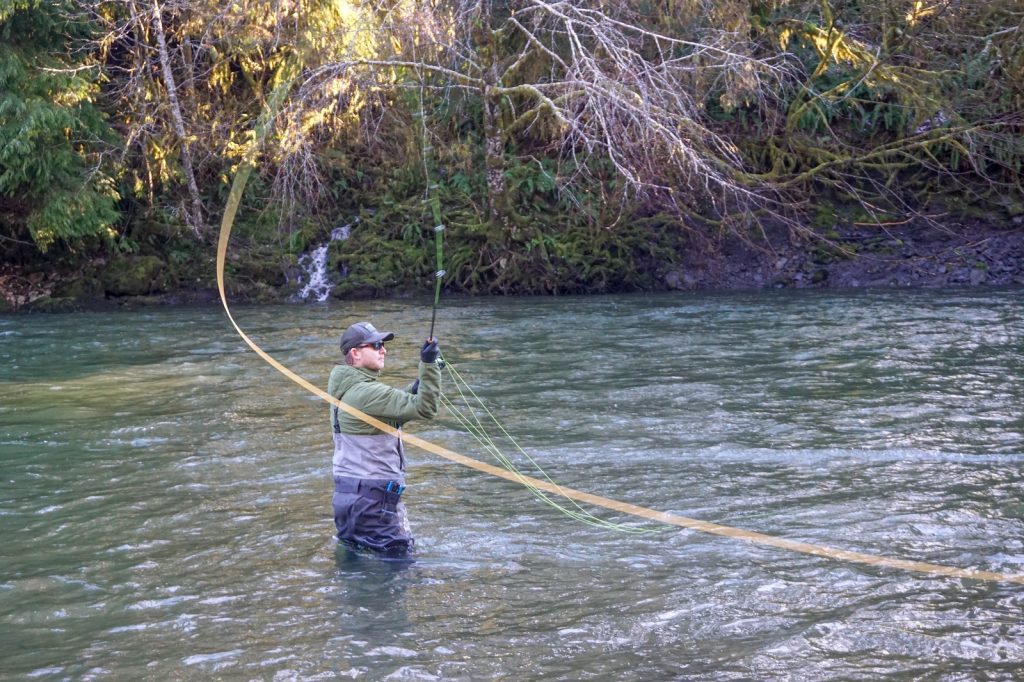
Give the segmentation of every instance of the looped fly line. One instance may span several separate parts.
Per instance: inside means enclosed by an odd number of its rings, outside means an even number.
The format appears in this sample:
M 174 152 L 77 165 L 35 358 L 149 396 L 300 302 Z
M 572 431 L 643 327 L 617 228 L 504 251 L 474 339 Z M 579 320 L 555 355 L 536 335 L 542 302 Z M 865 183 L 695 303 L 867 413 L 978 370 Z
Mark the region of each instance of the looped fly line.
M 387 424 L 340 401 L 287 368 L 267 353 L 245 334 L 234 319 L 227 301 L 224 276 L 227 248 L 233 223 L 249 176 L 254 167 L 259 148 L 284 97 L 294 78 L 293 73 L 284 78 L 272 93 L 266 110 L 260 120 L 233 181 L 222 219 L 218 242 L 216 272 L 220 298 L 229 320 L 242 340 L 266 362 L 296 384 L 350 415 L 382 431 L 401 438 L 407 443 L 450 461 L 507 480 L 527 485 L 533 492 L 541 491 L 651 521 L 829 559 L 955 578 L 1024 584 L 1024 575 L 951 567 L 922 562 L 884 557 L 782 538 L 659 511 L 557 485 L 552 482 L 531 477 L 470 458 L 410 434 L 403 433 Z

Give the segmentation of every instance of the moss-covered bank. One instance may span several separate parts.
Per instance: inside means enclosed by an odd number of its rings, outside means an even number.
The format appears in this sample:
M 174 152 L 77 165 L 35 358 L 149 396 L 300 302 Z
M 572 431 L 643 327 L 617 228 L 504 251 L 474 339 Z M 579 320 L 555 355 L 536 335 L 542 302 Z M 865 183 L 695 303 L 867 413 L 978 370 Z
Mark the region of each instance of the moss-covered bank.
M 745 240 L 732 234 L 714 241 L 692 233 L 664 230 L 656 218 L 635 224 L 627 238 L 617 242 L 597 230 L 582 234 L 524 238 L 515 250 L 500 250 L 483 235 L 461 235 L 453 229 L 446 247 L 446 291 L 475 295 L 545 295 L 684 290 L 727 290 L 731 289 L 986 286 L 1024 285 L 1024 227 L 1021 220 L 1007 220 L 1005 225 L 959 224 L 951 228 L 921 224 L 885 226 L 836 225 L 813 238 L 797 237 L 788 229 L 769 230 Z M 213 253 L 178 263 L 155 254 L 92 261 L 73 269 L 0 266 L 0 311 L 61 311 L 146 305 L 210 304 L 217 302 Z M 424 230 L 401 238 L 388 237 L 368 221 L 347 239 L 333 243 L 329 260 L 334 299 L 353 299 L 429 293 L 433 279 L 433 235 Z M 243 249 L 230 255 L 227 274 L 229 295 L 234 302 L 294 302 L 303 275 L 288 249 Z

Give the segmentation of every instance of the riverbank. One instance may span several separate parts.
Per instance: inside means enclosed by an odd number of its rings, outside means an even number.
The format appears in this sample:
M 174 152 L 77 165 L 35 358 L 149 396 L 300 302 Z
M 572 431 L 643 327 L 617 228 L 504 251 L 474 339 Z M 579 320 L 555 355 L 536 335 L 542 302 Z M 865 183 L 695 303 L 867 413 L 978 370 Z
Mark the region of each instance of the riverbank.
M 766 233 L 755 240 L 733 237 L 695 244 L 672 263 L 650 263 L 646 290 L 726 290 L 780 288 L 853 288 L 1003 286 L 1024 285 L 1024 225 L 1011 223 L 1007 227 L 982 224 L 945 228 L 928 225 L 856 226 L 833 230 L 821 236 L 800 237 L 783 230 Z M 218 303 L 212 259 L 201 265 L 202 275 L 183 277 L 156 256 L 128 256 L 114 260 L 98 259 L 70 268 L 25 269 L 9 264 L 0 265 L 0 312 L 33 311 L 66 311 L 159 305 L 205 305 Z M 278 274 L 264 265 L 259 273 L 242 272 L 230 279 L 231 300 L 251 302 L 283 302 L 294 299 L 299 285 L 295 265 L 282 265 Z M 396 297 L 410 292 L 396 289 L 385 293 Z M 618 289 L 600 293 L 623 293 Z
M 667 287 L 673 289 L 846 288 L 980 286 L 1024 285 L 1024 227 L 1016 223 L 1006 227 L 977 224 L 949 229 L 925 225 L 909 225 L 854 227 L 834 231 L 820 238 L 795 239 L 789 234 L 768 235 L 759 242 L 731 239 L 697 258 L 692 257 L 680 267 L 669 269 L 663 278 Z

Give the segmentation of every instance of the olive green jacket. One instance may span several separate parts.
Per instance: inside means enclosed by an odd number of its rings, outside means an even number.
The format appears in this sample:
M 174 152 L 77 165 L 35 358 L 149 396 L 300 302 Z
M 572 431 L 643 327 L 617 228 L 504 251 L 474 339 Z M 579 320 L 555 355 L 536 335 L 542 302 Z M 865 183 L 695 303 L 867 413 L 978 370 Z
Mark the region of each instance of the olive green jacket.
M 436 363 L 419 363 L 419 388 L 416 395 L 379 382 L 379 372 L 339 364 L 332 369 L 328 383 L 328 393 L 345 403 L 396 428 L 413 419 L 429 419 L 437 415 L 440 392 L 440 370 Z M 401 438 L 384 432 L 331 405 L 330 415 L 335 447 L 333 462 L 333 476 L 338 477 L 373 478 L 403 481 L 405 467 L 404 450 Z

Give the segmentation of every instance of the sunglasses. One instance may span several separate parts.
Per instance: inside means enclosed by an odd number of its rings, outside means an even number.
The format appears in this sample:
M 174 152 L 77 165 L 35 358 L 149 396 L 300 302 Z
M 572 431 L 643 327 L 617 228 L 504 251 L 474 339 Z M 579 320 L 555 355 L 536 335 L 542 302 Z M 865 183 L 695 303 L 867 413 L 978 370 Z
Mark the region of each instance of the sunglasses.
M 366 347 L 372 348 L 377 351 L 381 350 L 384 346 L 384 342 L 379 341 L 371 343 L 359 345 L 358 348 L 368 348 Z

